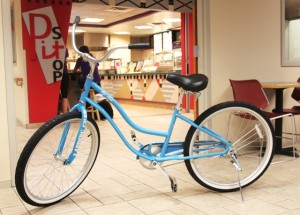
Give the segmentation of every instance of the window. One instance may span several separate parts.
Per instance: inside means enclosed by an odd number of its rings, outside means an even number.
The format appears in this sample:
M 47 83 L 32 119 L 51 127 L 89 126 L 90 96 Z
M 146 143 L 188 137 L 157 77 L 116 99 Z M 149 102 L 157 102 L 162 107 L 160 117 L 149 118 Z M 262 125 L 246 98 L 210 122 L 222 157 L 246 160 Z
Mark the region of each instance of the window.
M 282 66 L 300 66 L 300 0 L 282 0 L 282 6 L 281 4 L 282 12 L 282 26 L 281 24 L 282 30 Z

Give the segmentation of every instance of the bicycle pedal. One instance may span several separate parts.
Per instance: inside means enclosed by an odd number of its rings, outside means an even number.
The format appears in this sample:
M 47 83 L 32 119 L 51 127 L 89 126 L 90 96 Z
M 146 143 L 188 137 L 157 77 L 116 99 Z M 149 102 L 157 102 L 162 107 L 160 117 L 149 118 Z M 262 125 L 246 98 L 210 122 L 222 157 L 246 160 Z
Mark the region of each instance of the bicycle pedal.
M 169 174 L 160 164 L 155 161 L 152 161 L 152 166 L 159 170 L 161 172 L 167 177 L 168 177 L 171 183 L 171 188 L 172 192 L 177 192 L 178 187 L 175 177 L 174 177 L 170 175 Z
M 169 178 L 171 182 L 171 188 L 172 192 L 177 192 L 177 183 L 175 178 L 170 176 Z
M 137 140 L 137 138 L 135 133 L 132 129 L 130 132 L 131 138 L 134 144 L 135 144 L 140 147 L 143 145 Z

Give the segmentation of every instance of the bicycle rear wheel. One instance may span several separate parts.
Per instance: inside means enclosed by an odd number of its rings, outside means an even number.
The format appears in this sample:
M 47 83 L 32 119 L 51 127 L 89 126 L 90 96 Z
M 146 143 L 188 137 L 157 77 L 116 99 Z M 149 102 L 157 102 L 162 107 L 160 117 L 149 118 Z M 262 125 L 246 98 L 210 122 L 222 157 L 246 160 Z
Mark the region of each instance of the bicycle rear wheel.
M 242 170 L 238 176 L 236 168 L 232 165 L 232 159 L 230 155 L 218 156 L 187 160 L 185 162 L 187 168 L 192 177 L 201 185 L 209 189 L 216 191 L 235 191 L 239 189 L 239 177 L 241 186 L 245 187 L 256 181 L 267 169 L 273 157 L 273 149 L 274 131 L 270 121 L 261 110 L 248 104 L 237 102 L 226 102 L 214 106 L 208 109 L 195 120 L 195 124 L 204 126 L 212 130 L 230 142 L 236 152 L 238 162 Z M 205 134 L 194 127 L 191 127 L 187 134 L 185 142 L 184 155 L 189 156 L 202 153 L 203 155 L 215 152 L 220 152 L 224 150 L 224 147 L 216 147 L 212 142 L 216 143 L 217 140 Z M 206 147 L 210 147 L 209 151 Z
M 84 131 L 81 136 L 81 140 L 78 148 L 76 157 L 71 164 L 64 164 L 65 159 L 68 157 L 73 148 L 80 124 L 82 120 L 80 112 L 72 112 L 59 115 L 40 127 L 30 139 L 24 148 L 20 156 L 17 164 L 15 178 L 17 191 L 22 199 L 29 204 L 37 206 L 45 206 L 53 204 L 63 199 L 72 193 L 84 180 L 92 168 L 97 156 L 100 144 L 100 135 L 98 127 L 96 123 L 92 118 L 88 117 Z M 64 127 L 66 123 L 70 123 L 64 147 L 60 156 L 55 156 L 58 149 Z

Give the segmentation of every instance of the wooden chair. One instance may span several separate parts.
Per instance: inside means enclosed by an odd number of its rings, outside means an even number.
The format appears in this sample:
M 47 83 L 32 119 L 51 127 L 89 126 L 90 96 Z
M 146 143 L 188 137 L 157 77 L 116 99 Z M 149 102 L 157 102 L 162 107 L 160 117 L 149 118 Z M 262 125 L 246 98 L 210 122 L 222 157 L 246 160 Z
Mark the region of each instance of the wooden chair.
M 233 92 L 234 99 L 237 101 L 246 102 L 255 106 L 262 110 L 269 118 L 272 121 L 276 119 L 286 117 L 290 117 L 291 121 L 291 126 L 292 130 L 291 134 L 291 138 L 293 150 L 293 158 L 296 158 L 295 145 L 295 120 L 294 115 L 290 112 L 283 113 L 279 113 L 267 111 L 263 110 L 269 105 L 269 102 L 267 98 L 259 81 L 255 79 L 249 79 L 247 80 L 230 80 L 231 85 Z M 281 137 L 275 137 L 283 139 L 284 138 L 281 134 Z M 280 162 L 275 162 L 278 163 Z
M 69 112 L 71 108 L 70 107 L 69 99 L 67 97 L 67 111 Z
M 59 98 L 58 107 L 58 114 L 62 114 L 63 112 L 63 99 L 61 98 Z M 69 112 L 71 108 L 70 107 L 69 99 L 67 97 L 66 100 L 66 111 Z
M 95 108 L 93 106 L 89 106 L 88 108 L 87 106 L 87 112 L 90 113 L 91 113 L 92 118 L 97 121 L 100 121 L 101 120 L 100 117 L 99 111 Z M 95 91 L 92 89 L 90 89 L 89 95 L 92 100 L 95 100 Z

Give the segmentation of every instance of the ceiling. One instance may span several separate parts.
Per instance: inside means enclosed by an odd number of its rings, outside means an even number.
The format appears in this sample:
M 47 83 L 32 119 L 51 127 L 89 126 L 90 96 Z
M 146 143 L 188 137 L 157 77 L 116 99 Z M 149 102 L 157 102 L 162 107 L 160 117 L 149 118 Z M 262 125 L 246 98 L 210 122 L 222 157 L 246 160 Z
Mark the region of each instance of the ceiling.
M 89 17 L 90 18 L 98 18 L 105 19 L 101 23 L 95 24 L 81 22 L 77 29 L 86 31 L 86 32 L 114 34 L 116 32 L 125 31 L 130 33 L 130 35 L 137 36 L 149 35 L 167 30 L 172 29 L 180 28 L 180 23 L 165 23 L 161 20 L 164 18 L 180 18 L 180 12 L 162 11 L 156 11 L 147 9 L 139 8 L 130 8 L 117 6 L 111 6 L 99 4 L 87 3 L 72 3 L 72 8 L 70 22 L 71 24 L 76 16 L 80 16 L 81 19 Z M 285 12 L 287 20 L 299 19 L 300 15 L 300 0 L 285 0 Z M 154 26 L 152 29 L 142 30 L 138 30 L 133 26 L 142 25 L 148 25 L 150 24 Z
M 91 23 L 81 22 L 77 28 L 78 29 L 88 32 L 97 33 L 95 32 L 113 34 L 116 32 L 123 32 L 125 31 L 130 33 L 130 35 L 136 36 L 149 35 L 167 30 L 172 29 L 180 28 L 180 22 L 174 23 L 167 23 L 163 22 L 163 18 L 180 18 L 180 12 L 162 11 L 156 11 L 147 9 L 139 8 L 130 8 L 124 7 L 103 5 L 99 4 L 83 3 L 72 3 L 72 9 L 71 14 L 70 23 L 72 23 L 76 16 L 80 16 L 81 20 L 85 18 L 100 18 L 105 20 L 96 24 Z M 153 29 L 139 30 L 133 27 L 138 25 L 152 25 Z

